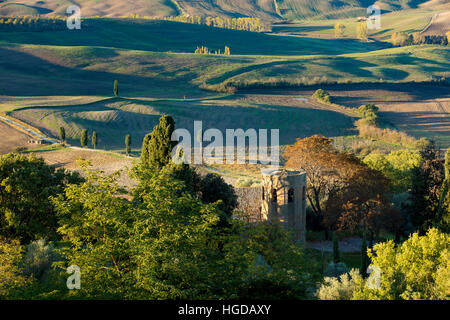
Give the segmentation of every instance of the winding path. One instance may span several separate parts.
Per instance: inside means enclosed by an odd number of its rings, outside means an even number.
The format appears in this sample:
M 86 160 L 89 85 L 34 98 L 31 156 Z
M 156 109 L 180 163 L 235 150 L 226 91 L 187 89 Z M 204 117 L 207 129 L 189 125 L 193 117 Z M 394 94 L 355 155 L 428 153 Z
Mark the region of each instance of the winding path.
M 37 137 L 42 140 L 49 142 L 52 144 L 58 144 L 59 142 L 57 141 L 44 136 L 41 134 L 14 121 L 10 119 L 0 116 L 0 120 L 1 120 L 9 124 L 19 127 L 27 132 L 33 136 Z

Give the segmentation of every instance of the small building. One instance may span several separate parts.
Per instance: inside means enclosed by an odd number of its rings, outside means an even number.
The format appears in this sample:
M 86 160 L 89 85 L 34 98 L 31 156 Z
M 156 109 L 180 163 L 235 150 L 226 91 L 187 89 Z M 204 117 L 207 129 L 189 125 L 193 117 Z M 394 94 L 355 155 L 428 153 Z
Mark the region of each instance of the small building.
M 49 141 L 41 139 L 31 139 L 27 142 L 30 144 L 39 144 L 37 145 L 49 144 Z

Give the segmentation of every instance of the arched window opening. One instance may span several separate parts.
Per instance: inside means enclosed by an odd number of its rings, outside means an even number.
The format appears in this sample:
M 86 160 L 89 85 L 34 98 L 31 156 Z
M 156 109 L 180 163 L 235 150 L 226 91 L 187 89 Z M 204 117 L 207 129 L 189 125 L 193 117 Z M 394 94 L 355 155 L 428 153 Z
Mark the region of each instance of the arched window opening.
M 271 194 L 271 200 L 273 203 L 277 203 L 277 191 L 276 189 L 272 189 Z
M 293 203 L 294 201 L 295 194 L 294 189 L 290 188 L 288 191 L 288 203 Z

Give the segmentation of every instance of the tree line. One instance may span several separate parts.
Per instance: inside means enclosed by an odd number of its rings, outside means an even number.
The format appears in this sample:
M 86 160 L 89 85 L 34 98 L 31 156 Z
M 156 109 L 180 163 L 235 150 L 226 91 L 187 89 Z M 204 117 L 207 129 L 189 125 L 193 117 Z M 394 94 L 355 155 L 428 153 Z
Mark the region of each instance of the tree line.
M 246 17 L 238 18 L 214 17 L 209 16 L 205 17 L 197 16 L 177 16 L 175 17 L 167 17 L 163 19 L 165 20 L 172 21 L 195 24 L 203 25 L 220 28 L 248 31 L 257 32 L 271 32 L 271 27 L 259 18 Z
M 16 17 L 0 18 L 0 31 L 45 31 L 62 30 L 67 29 L 66 23 L 66 19 L 60 17 L 46 18 L 27 16 L 23 17 Z
M 450 32 L 447 32 L 447 35 L 444 36 L 440 35 L 425 35 L 418 33 L 409 34 L 405 32 L 394 32 L 391 37 L 391 41 L 394 46 L 400 46 L 421 45 L 426 44 L 441 45 L 445 46 L 449 44 Z
M 211 50 L 204 46 L 198 47 L 198 45 L 195 51 L 195 54 L 206 54 L 223 55 L 230 56 L 231 54 L 230 48 L 227 46 L 225 46 L 223 53 L 220 49 L 215 51 L 211 51 Z

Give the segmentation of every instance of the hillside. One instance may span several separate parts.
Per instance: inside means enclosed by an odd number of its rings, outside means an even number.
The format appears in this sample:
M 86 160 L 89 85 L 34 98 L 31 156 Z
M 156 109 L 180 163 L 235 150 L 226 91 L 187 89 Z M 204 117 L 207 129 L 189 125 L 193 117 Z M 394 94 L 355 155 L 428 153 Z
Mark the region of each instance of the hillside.
M 79 0 L 75 2 L 68 0 L 48 0 L 44 1 L 26 0 L 19 1 L 13 0 L 2 0 L 0 4 L 0 16 L 35 15 L 49 15 L 53 14 L 64 15 L 67 8 L 75 3 L 81 6 L 83 17 L 120 17 L 134 15 L 138 15 L 142 17 L 162 17 L 184 15 L 195 16 L 248 17 L 258 17 L 266 20 L 277 21 L 284 19 L 298 20 L 308 18 L 318 18 L 330 19 L 354 17 L 366 15 L 366 8 L 374 3 L 378 5 L 386 12 L 422 7 L 434 8 L 449 3 L 445 0 L 381 0 L 377 1 L 371 0 L 342 0 L 338 1 L 320 0 L 198 0 L 194 1 L 188 0 L 136 0 L 131 2 L 118 0 Z
M 275 4 L 273 0 L 230 0 L 226 1 L 216 0 L 202 0 L 198 1 L 182 0 L 137 0 L 132 2 L 117 0 L 107 0 L 103 1 L 89 0 L 80 0 L 76 2 L 82 9 L 82 16 L 87 17 L 97 16 L 104 17 L 121 17 L 131 15 L 163 17 L 170 16 L 175 16 L 183 14 L 194 16 L 220 16 L 231 17 L 254 16 L 271 20 L 276 20 L 280 19 L 276 12 Z M 53 14 L 64 15 L 66 8 L 75 2 L 67 0 L 54 0 L 40 1 L 28 0 L 22 1 L 8 0 L 6 1 L 0 1 L 0 15 L 48 14 Z

